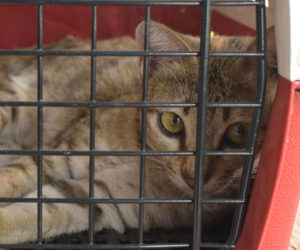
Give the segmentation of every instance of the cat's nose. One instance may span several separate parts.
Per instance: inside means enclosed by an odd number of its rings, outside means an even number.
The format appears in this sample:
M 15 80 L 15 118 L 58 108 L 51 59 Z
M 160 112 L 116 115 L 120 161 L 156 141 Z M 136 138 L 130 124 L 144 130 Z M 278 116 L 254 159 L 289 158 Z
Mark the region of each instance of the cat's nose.
M 194 189 L 194 179 L 189 177 L 185 177 L 183 178 L 184 180 L 191 189 Z

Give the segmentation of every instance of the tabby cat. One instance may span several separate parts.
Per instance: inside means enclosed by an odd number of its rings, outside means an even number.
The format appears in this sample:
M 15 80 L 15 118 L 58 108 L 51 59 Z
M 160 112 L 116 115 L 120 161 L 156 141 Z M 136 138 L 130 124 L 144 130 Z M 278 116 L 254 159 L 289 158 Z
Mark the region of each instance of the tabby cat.
M 149 83 L 147 101 L 152 102 L 197 102 L 199 66 L 199 57 L 149 57 Z M 43 100 L 51 102 L 90 102 L 91 60 L 89 56 L 44 56 L 43 61 Z M 194 151 L 196 143 L 196 131 L 197 117 L 195 108 L 170 107 L 152 107 L 147 109 L 146 144 L 147 151 Z M 253 102 L 256 94 L 256 59 L 247 57 L 212 57 L 210 61 L 208 101 L 213 102 Z M 143 77 L 140 57 L 104 57 L 96 57 L 96 102 L 142 102 Z M 195 156 L 146 156 L 145 198 L 193 198 Z M 90 109 L 83 107 L 62 108 L 44 107 L 43 112 L 43 149 L 58 151 L 68 150 L 83 151 L 90 149 Z M 141 151 L 141 109 L 128 107 L 124 108 L 95 108 L 95 151 Z M 56 156 L 43 156 L 43 181 L 42 192 L 44 198 L 89 198 L 89 157 L 68 155 Z M 94 198 L 139 198 L 140 168 L 140 156 L 97 156 L 95 159 Z M 244 150 L 247 144 L 253 110 L 245 108 L 209 108 L 207 112 L 206 150 Z M 37 94 L 37 60 L 35 56 L 0 56 L 0 101 L 35 101 Z M 12 107 L 0 106 L 0 140 L 2 149 L 23 149 L 28 150 L 37 148 L 37 107 Z M 37 157 L 29 156 L 1 156 L 0 175 L 0 197 L 37 197 Z M 244 157 L 239 156 L 206 157 L 204 194 L 205 198 L 235 198 L 239 187 Z M 37 205 L 33 203 L 3 203 L 0 209 L 0 243 L 15 243 L 35 241 L 37 236 Z M 88 229 L 88 205 L 68 203 L 44 203 L 42 212 L 43 226 L 43 238 L 47 239 L 61 234 L 78 232 Z M 145 204 L 145 230 L 160 228 L 164 229 L 191 228 L 193 224 L 193 204 Z M 122 232 L 127 228 L 138 228 L 139 204 L 95 204 L 94 208 L 95 230 L 110 228 Z M 150 51 L 198 51 L 200 43 L 199 38 L 178 33 L 161 24 L 151 22 L 149 43 Z M 277 79 L 273 32 L 269 31 L 269 61 L 267 93 L 257 149 L 257 164 L 275 90 Z M 144 50 L 144 25 L 143 21 L 136 29 L 136 40 L 126 37 L 97 42 L 98 50 L 127 51 Z M 248 37 L 230 37 L 216 36 L 211 39 L 211 51 L 255 51 L 255 39 Z M 232 207 L 219 204 L 205 204 L 203 217 L 205 225 L 212 225 L 219 222 L 231 212 Z M 90 43 L 69 36 L 62 41 L 45 46 L 45 50 L 90 50 Z

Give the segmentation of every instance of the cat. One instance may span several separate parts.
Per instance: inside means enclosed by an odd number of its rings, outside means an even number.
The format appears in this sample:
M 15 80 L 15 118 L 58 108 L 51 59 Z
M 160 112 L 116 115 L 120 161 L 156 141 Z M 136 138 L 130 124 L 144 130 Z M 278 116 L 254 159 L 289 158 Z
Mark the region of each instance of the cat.
M 199 57 L 158 56 L 149 58 L 149 73 L 148 102 L 198 102 Z M 197 108 L 171 107 L 152 107 L 147 109 L 146 144 L 147 151 L 194 151 L 196 146 Z M 90 56 L 43 56 L 43 101 L 54 102 L 89 102 L 91 75 Z M 140 57 L 100 56 L 96 58 L 96 81 L 95 101 L 100 102 L 142 102 L 143 77 Z M 256 94 L 256 59 L 249 57 L 212 57 L 210 61 L 208 102 L 253 102 Z M 176 198 L 193 199 L 195 156 L 145 156 L 145 198 Z M 90 149 L 90 109 L 86 107 L 59 108 L 43 107 L 43 149 L 58 151 L 86 151 Z M 141 109 L 129 107 L 117 108 L 102 108 L 95 108 L 95 151 L 141 151 Z M 67 155 L 59 156 L 43 155 L 43 198 L 89 198 L 89 157 Z M 140 171 L 140 156 L 95 156 L 94 198 L 123 199 L 139 199 Z M 249 108 L 208 108 L 207 113 L 206 150 L 245 150 L 248 139 L 253 110 Z M 35 56 L 0 56 L 0 101 L 37 101 L 37 60 Z M 37 108 L 0 106 L 0 149 L 37 149 Z M 1 156 L 0 175 L 0 197 L 18 197 L 37 198 L 37 158 L 32 156 L 6 156 Z M 215 156 L 205 158 L 204 198 L 237 198 L 244 156 Z M 32 242 L 37 240 L 37 203 L 3 203 L 0 209 L 0 243 L 11 243 Z M 43 238 L 47 239 L 62 234 L 88 230 L 88 205 L 80 203 L 43 203 Z M 193 204 L 145 204 L 144 219 L 144 230 L 159 228 L 165 229 L 191 228 L 193 224 Z M 122 233 L 126 228 L 138 228 L 139 204 L 106 204 L 96 203 L 94 207 L 94 221 L 95 231 L 110 228 Z M 159 23 L 150 22 L 149 51 L 199 51 L 201 38 L 179 33 Z M 267 92 L 257 146 L 257 164 L 262 144 L 262 138 L 265 133 L 278 78 L 273 31 L 269 31 Z M 136 27 L 136 39 L 125 37 L 101 41 L 97 43 L 98 50 L 109 51 L 138 51 L 144 49 L 144 21 Z M 211 40 L 211 51 L 255 51 L 257 41 L 251 37 L 236 37 L 214 36 Z M 210 226 L 218 223 L 231 213 L 233 207 L 225 204 L 204 204 L 203 209 L 203 224 Z M 45 50 L 90 50 L 90 43 L 68 36 L 64 40 L 45 46 Z

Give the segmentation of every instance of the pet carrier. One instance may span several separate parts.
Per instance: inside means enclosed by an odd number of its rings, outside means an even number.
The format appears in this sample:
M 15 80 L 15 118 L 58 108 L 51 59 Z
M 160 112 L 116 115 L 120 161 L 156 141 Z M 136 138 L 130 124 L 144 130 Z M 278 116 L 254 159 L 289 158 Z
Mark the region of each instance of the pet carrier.
M 20 150 L 0 149 L 0 155 L 33 155 L 37 157 L 38 169 L 38 195 L 37 199 L 7 198 L 0 198 L 0 202 L 33 202 L 37 204 L 38 212 L 38 234 L 36 243 L 12 244 L 0 244 L 0 248 L 69 249 L 161 249 L 165 248 L 190 249 L 214 248 L 259 249 L 287 249 L 294 219 L 299 200 L 300 182 L 300 119 L 299 115 L 300 109 L 299 61 L 300 39 L 296 27 L 299 20 L 300 5 L 296 0 L 284 1 L 276 0 L 275 24 L 277 36 L 277 47 L 280 78 L 278 89 L 263 148 L 258 172 L 247 210 L 247 202 L 256 141 L 265 87 L 266 31 L 266 4 L 265 0 L 239 1 L 216 1 L 212 0 L 194 1 L 146 1 L 60 0 L 0 0 L 0 55 L 33 55 L 37 56 L 38 77 L 38 94 L 36 102 L 4 101 L 0 99 L 0 106 L 20 106 L 37 107 L 38 137 L 37 150 Z M 197 107 L 198 121 L 197 148 L 195 152 L 178 152 L 196 156 L 195 199 L 175 200 L 145 200 L 144 195 L 145 156 L 156 153 L 176 155 L 176 152 L 149 152 L 145 145 L 147 108 L 153 104 L 147 102 L 147 82 L 148 72 L 144 69 L 144 89 L 143 102 L 134 106 L 142 109 L 143 118 L 141 152 L 95 152 L 94 147 L 94 109 L 98 107 L 128 105 L 120 103 L 95 103 L 95 62 L 93 58 L 97 56 L 142 56 L 146 65 L 148 56 L 167 55 L 172 56 L 172 52 L 151 53 L 145 41 L 145 52 L 130 52 L 96 51 L 96 40 L 129 35 L 133 36 L 135 27 L 141 19 L 145 19 L 145 37 L 147 42 L 150 19 L 163 23 L 180 32 L 201 36 L 201 50 L 192 53 L 181 52 L 176 55 L 189 56 L 200 56 L 200 80 L 199 103 L 187 104 L 191 107 Z M 42 240 L 42 204 L 47 203 L 63 202 L 53 199 L 44 199 L 42 195 L 43 155 L 85 155 L 90 157 L 90 180 L 94 178 L 93 158 L 97 155 L 109 155 L 136 155 L 141 157 L 141 186 L 139 199 L 120 201 L 139 204 L 139 220 L 138 239 L 131 241 L 131 231 L 117 243 L 107 244 L 109 238 L 120 237 L 111 232 L 103 233 L 100 240 L 94 233 L 93 222 L 93 205 L 98 202 L 115 202 L 93 199 L 93 185 L 91 181 L 89 198 L 83 201 L 89 205 L 89 231 L 81 236 L 87 238 L 87 243 L 81 244 L 77 236 L 67 236 L 54 242 Z M 205 125 L 206 109 L 220 107 L 234 107 L 236 106 L 253 108 L 253 126 L 249 146 L 246 152 L 239 152 L 246 157 L 243 181 L 238 199 L 222 199 L 214 200 L 204 199 L 202 192 L 205 156 L 229 154 L 231 152 L 205 151 Z M 257 56 L 258 66 L 257 70 L 258 88 L 255 103 L 207 103 L 206 98 L 207 72 L 210 58 L 216 56 Z M 91 100 L 85 104 L 81 103 L 54 103 L 43 101 L 43 57 L 56 55 L 73 56 L 91 56 Z M 43 108 L 48 107 L 71 107 L 83 105 L 91 108 L 90 139 L 90 149 L 83 153 L 67 151 L 53 152 L 43 149 Z M 173 233 L 159 232 L 143 233 L 144 205 L 148 202 L 194 203 L 194 224 L 192 232 L 182 231 Z M 203 241 L 201 223 L 202 219 L 201 208 L 204 203 L 219 203 L 235 204 L 235 213 L 229 238 L 223 243 Z M 211 31 L 217 34 L 228 35 L 249 35 L 257 37 L 257 51 L 244 53 L 210 52 L 209 47 Z M 53 51 L 44 49 L 44 45 L 64 38 L 68 33 L 83 39 L 92 39 L 90 51 Z M 76 199 L 65 199 L 65 202 L 76 202 Z M 28 50 L 18 49 L 36 45 Z M 160 240 L 163 234 L 167 241 Z M 155 240 L 145 238 L 152 235 Z M 274 2 L 269 1 L 272 7 Z

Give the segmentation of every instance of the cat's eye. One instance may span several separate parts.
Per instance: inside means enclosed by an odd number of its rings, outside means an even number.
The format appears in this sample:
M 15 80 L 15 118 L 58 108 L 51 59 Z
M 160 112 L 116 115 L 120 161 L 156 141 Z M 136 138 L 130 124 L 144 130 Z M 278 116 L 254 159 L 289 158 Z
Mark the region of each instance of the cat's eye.
M 163 112 L 159 113 L 159 124 L 163 132 L 167 134 L 172 136 L 181 134 L 184 130 L 184 125 L 182 120 L 176 113 L 172 112 Z
M 226 131 L 224 139 L 225 139 L 225 143 L 229 146 L 234 147 L 242 147 L 246 146 L 247 143 L 249 138 L 250 130 L 250 125 L 249 123 L 245 123 L 239 122 L 240 123 L 235 123 L 228 127 Z

